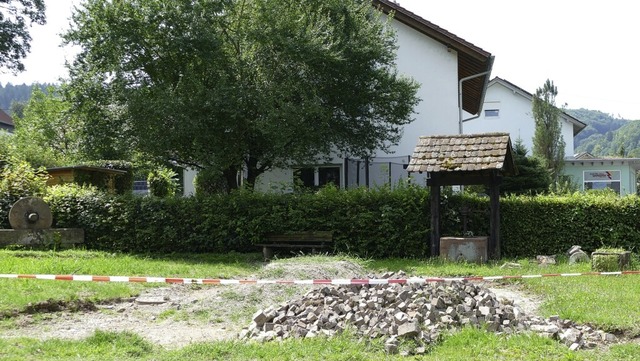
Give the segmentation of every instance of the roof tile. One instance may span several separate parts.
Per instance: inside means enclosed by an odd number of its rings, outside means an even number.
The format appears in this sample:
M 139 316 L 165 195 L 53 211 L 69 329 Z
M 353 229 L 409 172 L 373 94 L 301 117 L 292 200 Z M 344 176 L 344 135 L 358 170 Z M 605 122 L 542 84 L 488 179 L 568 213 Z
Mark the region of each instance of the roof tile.
M 511 168 L 505 166 L 505 160 L 511 148 L 509 135 L 505 133 L 486 133 L 482 134 L 455 135 L 449 136 L 423 136 L 419 139 L 408 168 L 408 172 L 446 172 L 497 169 L 502 170 Z

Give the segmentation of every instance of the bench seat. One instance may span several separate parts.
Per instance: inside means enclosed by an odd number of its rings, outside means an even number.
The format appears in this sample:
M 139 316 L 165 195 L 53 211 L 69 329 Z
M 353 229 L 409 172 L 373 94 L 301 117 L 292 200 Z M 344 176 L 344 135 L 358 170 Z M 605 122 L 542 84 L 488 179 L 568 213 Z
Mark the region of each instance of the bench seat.
M 284 234 L 273 234 L 265 236 L 265 242 L 254 245 L 262 247 L 265 261 L 267 261 L 273 258 L 274 249 L 279 248 L 302 249 L 311 249 L 313 254 L 314 253 L 321 249 L 328 249 L 332 247 L 333 243 L 333 234 L 329 231 L 310 231 L 306 232 L 291 232 Z

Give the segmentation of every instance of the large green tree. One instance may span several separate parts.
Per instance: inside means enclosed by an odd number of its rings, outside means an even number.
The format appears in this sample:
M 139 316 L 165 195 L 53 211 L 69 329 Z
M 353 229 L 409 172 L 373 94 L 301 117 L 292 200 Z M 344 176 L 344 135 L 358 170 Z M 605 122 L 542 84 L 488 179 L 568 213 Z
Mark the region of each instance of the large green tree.
M 24 107 L 21 116 L 16 115 L 14 119 L 15 125 L 15 135 L 13 139 L 16 149 L 16 153 L 22 159 L 27 161 L 35 166 L 56 166 L 73 164 L 81 158 L 82 132 L 81 123 L 70 112 L 69 103 L 64 100 L 57 88 L 51 86 L 44 91 L 34 86 L 31 98 Z
M 390 25 L 384 22 L 369 0 L 134 0 L 126 1 L 88 0 L 73 14 L 72 27 L 64 36 L 67 42 L 83 47 L 70 69 L 70 85 L 74 90 L 76 107 L 80 107 L 87 88 L 100 99 L 109 100 L 101 106 L 120 109 L 119 125 L 131 136 L 130 144 L 151 155 L 195 168 L 216 170 L 233 188 L 238 170 L 245 169 L 249 185 L 268 169 L 317 160 L 319 156 L 341 155 L 368 156 L 377 149 L 386 149 L 400 139 L 402 126 L 410 122 L 413 108 L 418 101 L 416 83 L 399 75 L 395 67 L 395 36 Z
M 11 138 L 16 156 L 36 166 L 54 166 L 71 165 L 89 161 L 106 160 L 132 160 L 131 145 L 125 131 L 114 121 L 120 113 L 113 107 L 101 107 L 101 100 L 89 91 L 81 96 L 87 100 L 82 102 L 82 108 L 77 108 L 67 99 L 75 96 L 65 84 L 59 87 L 50 86 L 42 90 L 39 85 L 34 85 L 31 97 L 27 103 L 12 103 L 12 114 L 16 125 L 15 136 Z
M 32 24 L 37 24 L 42 25 L 46 23 L 44 0 L 0 0 L 0 68 L 4 68 L 16 73 L 25 69 L 22 60 L 30 50 L 30 45 L 31 37 L 28 31 L 28 27 Z
M 533 155 L 540 158 L 544 164 L 550 171 L 553 182 L 558 182 L 564 163 L 563 163 L 565 148 L 565 144 L 561 132 L 561 119 L 560 121 L 561 110 L 556 105 L 555 100 L 558 93 L 557 88 L 551 80 L 547 79 L 543 86 L 537 89 L 533 98 L 532 111 L 535 122 L 535 131 L 533 141 Z

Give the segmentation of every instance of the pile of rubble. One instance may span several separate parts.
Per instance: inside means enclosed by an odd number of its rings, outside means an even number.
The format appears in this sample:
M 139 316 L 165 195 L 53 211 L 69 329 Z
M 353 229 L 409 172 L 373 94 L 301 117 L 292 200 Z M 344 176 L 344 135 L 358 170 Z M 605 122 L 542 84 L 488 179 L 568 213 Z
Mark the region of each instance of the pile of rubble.
M 450 281 L 430 284 L 413 283 L 401 284 L 330 286 L 313 289 L 301 298 L 276 307 L 270 307 L 255 313 L 251 325 L 242 330 L 239 337 L 254 339 L 261 341 L 280 340 L 291 337 L 308 338 L 322 335 L 330 337 L 350 327 L 361 337 L 385 337 L 387 352 L 397 353 L 398 340 L 402 338 L 412 339 L 422 346 L 435 342 L 442 332 L 467 326 L 482 328 L 492 332 L 507 334 L 529 331 L 536 332 L 559 340 L 572 349 L 592 348 L 602 343 L 614 342 L 616 338 L 610 334 L 554 317 L 547 319 L 525 315 L 521 308 L 507 302 L 500 302 L 493 292 L 479 285 L 462 281 Z

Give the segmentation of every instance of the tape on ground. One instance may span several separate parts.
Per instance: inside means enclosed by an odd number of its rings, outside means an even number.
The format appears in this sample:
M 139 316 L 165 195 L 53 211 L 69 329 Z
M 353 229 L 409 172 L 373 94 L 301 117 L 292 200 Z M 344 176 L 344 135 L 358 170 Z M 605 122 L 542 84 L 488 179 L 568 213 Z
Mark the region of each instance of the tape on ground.
M 459 281 L 492 281 L 510 279 L 527 279 L 532 278 L 555 277 L 600 276 L 629 275 L 639 275 L 640 271 L 619 271 L 616 272 L 557 273 L 551 274 L 523 275 L 488 276 L 468 277 L 437 277 L 398 279 L 318 279 L 296 280 L 269 280 L 247 279 L 238 280 L 232 279 L 183 278 L 170 277 L 116 276 L 86 275 L 58 275 L 36 274 L 0 274 L 0 278 L 15 279 L 56 280 L 65 281 L 146 283 L 202 284 L 219 285 L 237 285 L 246 284 L 250 285 L 273 284 L 300 285 L 370 285 L 393 284 L 423 284 L 436 282 Z

